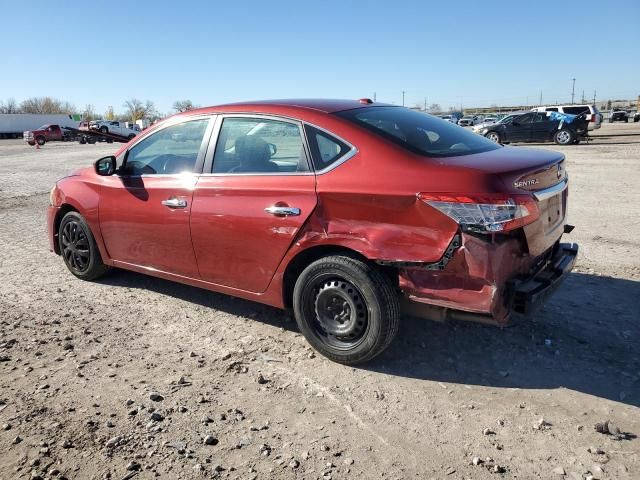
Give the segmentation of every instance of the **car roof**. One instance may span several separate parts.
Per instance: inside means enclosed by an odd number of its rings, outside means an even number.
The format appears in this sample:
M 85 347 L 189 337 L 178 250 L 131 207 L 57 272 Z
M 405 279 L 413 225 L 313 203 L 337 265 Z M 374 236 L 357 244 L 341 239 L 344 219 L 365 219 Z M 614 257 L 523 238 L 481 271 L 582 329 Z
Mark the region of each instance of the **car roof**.
M 367 103 L 368 99 L 358 100 L 332 99 L 282 99 L 280 100 L 264 100 L 232 103 L 198 109 L 188 111 L 189 114 L 200 113 L 230 112 L 239 111 L 253 111 L 262 113 L 272 111 L 277 112 L 283 108 L 289 111 L 296 110 L 313 111 L 325 113 L 330 113 L 374 106 L 395 106 L 393 105 L 375 102 Z

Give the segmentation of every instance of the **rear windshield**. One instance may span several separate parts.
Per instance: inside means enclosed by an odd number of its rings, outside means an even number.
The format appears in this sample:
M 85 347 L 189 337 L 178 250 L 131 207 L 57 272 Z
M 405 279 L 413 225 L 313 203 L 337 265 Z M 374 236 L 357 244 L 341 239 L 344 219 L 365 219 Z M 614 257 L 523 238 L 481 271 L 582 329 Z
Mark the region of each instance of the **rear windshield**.
M 436 157 L 458 156 L 484 152 L 501 148 L 498 144 L 452 123 L 430 115 L 405 108 L 397 107 L 367 107 L 335 113 L 339 116 L 355 123 L 378 135 L 387 139 L 417 154 Z

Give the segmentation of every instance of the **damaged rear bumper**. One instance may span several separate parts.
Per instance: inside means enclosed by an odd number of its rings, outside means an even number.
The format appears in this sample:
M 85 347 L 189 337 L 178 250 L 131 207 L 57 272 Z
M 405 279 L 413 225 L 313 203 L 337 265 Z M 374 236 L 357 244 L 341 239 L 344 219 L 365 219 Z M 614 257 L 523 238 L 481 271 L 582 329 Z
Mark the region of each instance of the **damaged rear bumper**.
M 463 233 L 461 245 L 454 253 L 444 268 L 436 271 L 418 267 L 409 267 L 399 269 L 399 284 L 404 296 L 404 309 L 406 313 L 441 321 L 450 319 L 471 321 L 502 326 L 508 324 L 512 313 L 529 314 L 547 298 L 551 295 L 571 271 L 576 261 L 578 245 L 557 242 L 542 255 L 535 257 L 525 253 L 521 239 L 510 238 L 497 242 L 489 242 Z
M 578 244 L 559 243 L 552 257 L 544 267 L 531 277 L 522 279 L 517 278 L 509 282 L 507 286 L 507 300 L 512 311 L 521 314 L 527 315 L 533 313 L 558 287 L 574 267 L 578 251 Z

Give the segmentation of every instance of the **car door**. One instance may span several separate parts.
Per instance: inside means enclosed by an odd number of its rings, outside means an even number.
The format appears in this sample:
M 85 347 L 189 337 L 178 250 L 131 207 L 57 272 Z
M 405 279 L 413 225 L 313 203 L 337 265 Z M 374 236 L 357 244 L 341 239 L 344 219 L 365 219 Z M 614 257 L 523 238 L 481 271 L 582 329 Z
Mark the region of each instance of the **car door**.
M 300 123 L 292 120 L 275 117 L 248 115 L 227 115 L 219 118 L 214 135 L 216 143 L 211 142 L 204 172 L 196 186 L 191 214 L 191 229 L 193 244 L 201 278 L 216 284 L 252 292 L 262 292 L 266 290 L 282 259 L 316 205 L 315 177 L 310 167 L 308 151 Z
M 526 142 L 530 140 L 531 130 L 531 124 L 533 120 L 534 113 L 527 113 L 513 119 L 508 129 L 508 140 L 512 142 Z
M 555 124 L 547 115 L 546 112 L 535 112 L 533 115 L 533 119 L 531 125 L 531 136 L 530 141 L 537 142 L 544 142 L 549 140 L 552 136 Z
M 193 190 L 202 167 L 207 144 L 213 125 L 213 119 L 206 117 L 193 117 L 174 123 L 169 123 L 134 143 L 122 156 L 122 165 L 115 176 L 106 177 L 100 192 L 99 210 L 100 228 L 109 257 L 118 262 L 151 268 L 188 277 L 198 278 L 198 271 L 192 246 L 189 223 Z

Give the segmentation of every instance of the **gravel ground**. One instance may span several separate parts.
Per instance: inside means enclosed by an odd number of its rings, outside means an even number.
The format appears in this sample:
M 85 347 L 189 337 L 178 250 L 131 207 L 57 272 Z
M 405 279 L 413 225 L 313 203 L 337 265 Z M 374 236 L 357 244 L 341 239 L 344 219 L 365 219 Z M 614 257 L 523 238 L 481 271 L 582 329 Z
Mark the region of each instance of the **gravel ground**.
M 394 478 L 474 479 L 497 478 L 640 479 L 640 322 L 640 217 L 636 211 L 640 203 L 640 124 L 605 124 L 592 143 L 562 148 L 544 145 L 565 152 L 571 178 L 570 221 L 577 229 L 568 237 L 582 245 L 578 268 L 538 314 L 505 329 L 462 323 L 437 324 L 405 317 L 392 348 L 370 364 L 355 369 L 334 364 L 313 353 L 287 314 L 261 305 L 121 270 L 96 283 L 81 282 L 67 272 L 61 260 L 47 249 L 44 216 L 49 190 L 57 177 L 116 149 L 113 145 L 48 144 L 38 151 L 18 141 L 0 141 L 0 272 L 0 478 L 138 479 L 151 478 Z M 610 434 L 597 432 L 594 425 L 609 421 Z M 635 133 L 639 136 L 611 137 L 613 133 Z

